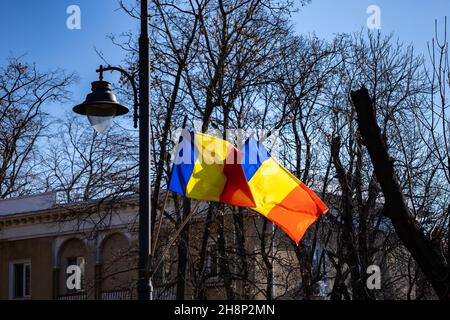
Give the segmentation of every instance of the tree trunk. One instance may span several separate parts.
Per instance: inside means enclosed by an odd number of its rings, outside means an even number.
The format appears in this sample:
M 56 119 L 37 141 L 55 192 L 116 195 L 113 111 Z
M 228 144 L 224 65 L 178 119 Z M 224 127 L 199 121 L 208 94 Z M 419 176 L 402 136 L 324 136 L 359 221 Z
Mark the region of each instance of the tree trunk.
M 177 300 L 185 300 L 186 275 L 187 265 L 188 260 L 189 240 L 189 221 L 183 229 L 179 240 L 178 249 L 177 279 L 176 294 Z M 191 202 L 189 198 L 184 198 L 183 203 L 183 212 L 182 217 L 180 220 L 180 225 L 184 221 L 189 214 L 191 209 Z
M 218 250 L 220 258 L 220 275 L 223 279 L 227 297 L 228 300 L 235 300 L 235 293 L 233 287 L 233 281 L 230 267 L 229 262 L 230 261 L 227 252 L 227 244 L 225 236 L 225 221 L 224 216 L 225 204 L 218 204 L 219 210 L 217 220 L 218 218 L 218 233 L 217 242 Z
M 205 221 L 204 232 L 203 232 L 201 249 L 199 255 L 199 260 L 197 266 L 198 277 L 196 284 L 195 292 L 195 296 L 197 300 L 205 300 L 206 298 L 205 286 L 206 270 L 205 265 L 207 257 L 208 245 L 208 240 L 210 236 L 210 230 L 213 220 L 214 207 L 210 203 Z
M 449 267 L 445 262 L 431 242 L 423 232 L 411 215 L 408 207 L 405 201 L 394 169 L 393 161 L 389 156 L 386 141 L 382 138 L 381 131 L 376 121 L 375 108 L 373 102 L 370 98 L 367 89 L 363 87 L 361 90 L 351 92 L 351 97 L 356 110 L 359 130 L 363 139 L 363 144 L 367 147 L 376 175 L 378 181 L 382 189 L 385 199 L 383 214 L 391 220 L 397 234 L 402 242 L 417 262 L 438 296 L 441 299 L 449 300 L 450 296 L 450 286 Z
M 234 227 L 236 236 L 236 240 L 235 244 L 238 257 L 239 261 L 239 272 L 242 280 L 242 290 L 241 295 L 242 299 L 246 300 L 250 299 L 250 289 L 248 284 L 249 278 L 249 272 L 247 256 L 246 247 L 245 227 L 244 220 L 244 211 L 242 207 L 239 207 L 235 210 L 233 210 Z
M 293 244 L 295 253 L 299 264 L 301 276 L 302 278 L 301 285 L 303 292 L 303 300 L 311 300 L 314 295 L 311 265 L 310 261 L 311 261 L 310 257 L 307 251 L 301 244 L 299 245 Z
M 358 300 L 366 300 L 368 297 L 364 288 L 363 277 L 361 276 L 360 267 L 356 243 L 356 239 L 353 224 L 353 217 L 354 207 L 353 203 L 354 189 L 354 183 L 352 173 L 345 170 L 341 162 L 339 155 L 341 144 L 339 137 L 333 137 L 331 144 L 331 150 L 332 158 L 336 171 L 339 183 L 341 185 L 342 193 L 341 202 L 342 200 L 342 212 L 343 226 L 342 241 L 345 249 L 346 249 L 345 259 L 350 269 L 352 294 L 353 299 Z

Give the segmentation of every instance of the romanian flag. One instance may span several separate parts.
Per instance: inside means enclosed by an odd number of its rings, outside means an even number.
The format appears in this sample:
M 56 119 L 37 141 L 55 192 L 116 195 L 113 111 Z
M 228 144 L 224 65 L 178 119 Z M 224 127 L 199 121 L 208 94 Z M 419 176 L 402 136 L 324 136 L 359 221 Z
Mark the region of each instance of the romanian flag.
M 253 139 L 248 139 L 240 151 L 227 141 L 210 135 L 183 130 L 176 153 L 169 183 L 169 189 L 184 196 L 199 200 L 222 202 L 233 205 L 249 207 L 263 215 L 284 230 L 292 240 L 298 243 L 310 225 L 315 222 L 320 215 L 328 211 L 327 206 L 306 186 L 273 158 L 260 142 Z
M 186 130 L 183 130 L 177 150 L 169 183 L 169 189 L 184 196 L 199 200 L 214 201 L 226 203 L 233 205 L 240 206 L 254 207 L 255 203 L 251 193 L 241 163 L 240 154 L 234 146 L 225 140 L 209 135 Z
M 328 210 L 327 206 L 322 202 L 318 196 L 280 164 L 272 157 L 262 144 L 254 139 L 247 139 L 241 151 L 243 154 L 243 167 L 247 182 L 255 202 L 255 207 L 251 208 L 260 213 L 273 222 L 286 232 L 291 239 L 298 243 L 310 225 L 316 221 L 320 215 L 325 214 Z

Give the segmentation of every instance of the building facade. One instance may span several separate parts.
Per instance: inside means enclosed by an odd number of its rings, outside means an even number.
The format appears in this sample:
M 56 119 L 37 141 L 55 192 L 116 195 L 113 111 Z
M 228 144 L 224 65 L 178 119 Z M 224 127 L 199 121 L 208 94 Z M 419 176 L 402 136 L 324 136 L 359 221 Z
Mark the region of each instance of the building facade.
M 136 215 L 136 199 L 123 200 L 112 205 L 81 203 L 71 206 L 57 204 L 55 192 L 36 196 L 4 200 L 0 201 L 0 299 L 58 299 L 62 300 L 91 299 L 132 299 L 136 294 L 135 285 L 136 271 L 136 233 L 133 228 Z
M 133 196 L 105 201 L 82 201 L 62 205 L 54 192 L 39 195 L 0 201 L 0 299 L 116 300 L 137 298 L 137 264 L 138 196 Z M 170 197 L 167 205 L 160 204 L 159 213 L 165 208 L 160 225 L 159 218 L 153 224 L 158 230 L 154 232 L 153 285 L 153 299 L 228 299 L 232 290 L 232 299 L 302 299 L 302 268 L 296 247 L 281 231 L 276 231 L 272 224 L 260 215 L 242 208 L 229 208 L 216 204 L 200 203 L 196 212 L 190 220 L 184 237 L 177 231 L 183 219 Z M 383 260 L 381 256 L 383 291 L 380 298 L 416 297 L 416 283 L 407 283 L 412 273 L 404 268 L 411 265 L 409 253 L 400 246 Z M 316 281 L 313 294 L 308 299 L 327 299 L 334 286 L 335 268 L 325 252 L 336 250 L 339 233 L 324 222 L 318 236 L 327 239 L 326 251 L 319 241 L 314 245 L 316 249 L 311 258 L 311 267 L 320 281 Z M 388 279 L 401 279 L 393 284 L 388 284 Z M 303 245 L 310 241 L 306 236 Z M 391 242 L 398 241 L 392 237 Z
M 0 299 L 56 299 L 60 300 L 113 299 L 135 299 L 137 279 L 137 234 L 138 200 L 137 196 L 113 200 L 108 202 L 80 202 L 60 205 L 54 192 L 34 196 L 0 200 Z M 198 207 L 198 213 L 190 220 L 189 227 L 190 236 L 188 269 L 184 279 L 185 287 L 183 299 L 197 299 L 200 280 L 204 299 L 227 299 L 223 274 L 223 260 L 220 255 L 217 227 L 213 222 L 210 227 L 210 233 L 206 246 L 205 269 L 201 279 L 195 279 L 194 270 L 198 263 L 208 204 L 204 203 Z M 153 278 L 153 298 L 158 299 L 175 299 L 179 276 L 178 267 L 179 258 L 177 249 L 179 238 L 170 245 L 178 226 L 173 217 L 164 217 L 156 248 L 156 257 L 154 263 L 160 262 Z M 248 258 L 248 277 L 257 287 L 267 288 L 266 267 L 261 257 L 261 243 L 258 229 L 264 220 L 258 215 L 244 211 L 243 218 L 246 241 L 244 251 L 253 258 Z M 244 281 L 233 279 L 232 284 L 236 299 L 266 299 L 260 289 L 248 286 Z M 226 211 L 224 218 L 226 242 L 230 245 L 237 241 L 233 226 L 233 215 Z M 279 288 L 284 289 L 287 278 L 280 272 L 274 271 L 274 282 L 272 286 L 275 294 L 281 295 Z M 241 257 L 229 255 L 233 261 L 228 268 L 231 274 L 240 273 Z M 296 259 L 291 250 L 285 250 L 279 245 L 275 254 L 286 259 Z M 166 212 L 174 212 L 173 204 L 170 199 L 166 207 Z M 299 277 L 292 271 L 291 277 Z

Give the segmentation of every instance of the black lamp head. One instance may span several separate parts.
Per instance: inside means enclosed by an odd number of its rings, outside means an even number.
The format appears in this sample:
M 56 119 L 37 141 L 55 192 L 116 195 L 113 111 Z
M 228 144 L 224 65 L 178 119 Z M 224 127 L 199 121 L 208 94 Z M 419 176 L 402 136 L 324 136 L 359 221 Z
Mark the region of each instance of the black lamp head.
M 114 117 L 123 115 L 129 112 L 128 108 L 118 102 L 115 95 L 111 91 L 111 87 L 109 82 L 101 80 L 92 82 L 92 92 L 88 94 L 84 102 L 74 107 L 73 110 L 75 113 L 87 116 L 90 123 L 97 132 L 105 132 L 112 125 Z
M 92 88 L 92 92 L 88 94 L 84 102 L 74 107 L 73 111 L 78 114 L 83 115 L 100 116 L 98 117 L 107 116 L 116 116 L 123 115 L 129 112 L 129 109 L 125 106 L 119 103 L 118 102 L 116 97 L 111 91 L 111 86 L 109 82 L 100 80 L 91 83 Z

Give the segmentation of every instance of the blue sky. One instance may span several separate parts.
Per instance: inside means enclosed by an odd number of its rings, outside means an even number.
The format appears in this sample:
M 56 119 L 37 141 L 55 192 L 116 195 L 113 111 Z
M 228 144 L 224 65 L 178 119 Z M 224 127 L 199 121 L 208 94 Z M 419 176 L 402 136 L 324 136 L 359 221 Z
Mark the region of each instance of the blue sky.
M 381 33 L 388 34 L 392 32 L 406 44 L 413 43 L 419 52 L 426 54 L 427 50 L 426 44 L 434 35 L 434 20 L 437 19 L 443 28 L 445 15 L 450 19 L 450 0 L 429 0 L 425 1 L 411 0 L 312 0 L 311 4 L 302 8 L 299 13 L 293 15 L 293 21 L 296 27 L 296 31 L 300 33 L 305 33 L 314 32 L 320 37 L 328 39 L 332 38 L 333 34 L 341 32 L 355 32 L 367 27 L 367 19 L 370 15 L 365 12 L 370 5 L 378 5 L 381 11 Z
M 89 90 L 90 84 L 97 77 L 95 70 L 102 62 L 94 48 L 103 52 L 110 64 L 119 64 L 125 53 L 112 44 L 106 35 L 132 31 L 138 33 L 138 22 L 120 11 L 117 0 L 2 0 L 0 6 L 0 30 L 2 30 L 2 40 L 0 44 L 1 65 L 9 55 L 25 55 L 25 60 L 36 63 L 41 70 L 61 68 L 78 73 L 80 81 L 71 88 L 74 102 L 82 101 Z M 442 25 L 446 14 L 450 19 L 450 0 L 413 1 L 409 0 L 312 0 L 311 4 L 303 8 L 292 17 L 296 32 L 305 34 L 315 32 L 319 37 L 330 39 L 338 32 L 354 32 L 366 27 L 367 14 L 366 10 L 368 6 L 374 4 L 380 6 L 382 33 L 387 34 L 392 32 L 404 42 L 414 44 L 418 53 L 426 54 L 426 43 L 434 36 L 434 19 L 439 19 Z M 74 4 L 81 8 L 81 30 L 68 30 L 65 22 L 69 16 L 66 12 L 67 7 Z M 72 106 L 63 106 L 58 112 L 70 110 Z M 107 76 L 111 81 L 115 77 Z
M 96 80 L 98 76 L 95 71 L 100 64 L 104 64 L 96 52 L 95 48 L 102 52 L 109 63 L 114 64 L 119 64 L 125 54 L 106 37 L 110 34 L 118 34 L 129 31 L 138 32 L 139 22 L 120 11 L 118 1 L 114 0 L 2 0 L 0 6 L 0 30 L 2 30 L 2 40 L 0 44 L 0 64 L 4 64 L 5 59 L 11 55 L 19 56 L 25 54 L 24 59 L 29 62 L 36 62 L 38 69 L 43 70 L 62 68 L 70 72 L 76 72 L 79 77 L 79 82 L 70 88 L 74 102 L 82 102 L 90 89 L 90 82 Z M 66 26 L 66 21 L 69 16 L 66 12 L 67 7 L 74 4 L 79 6 L 81 11 L 81 30 L 69 30 Z M 55 114 L 70 110 L 72 106 L 50 106 L 57 109 Z M 118 78 L 108 74 L 108 80 L 113 80 Z

